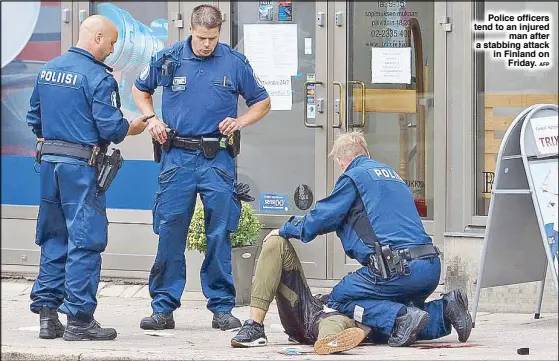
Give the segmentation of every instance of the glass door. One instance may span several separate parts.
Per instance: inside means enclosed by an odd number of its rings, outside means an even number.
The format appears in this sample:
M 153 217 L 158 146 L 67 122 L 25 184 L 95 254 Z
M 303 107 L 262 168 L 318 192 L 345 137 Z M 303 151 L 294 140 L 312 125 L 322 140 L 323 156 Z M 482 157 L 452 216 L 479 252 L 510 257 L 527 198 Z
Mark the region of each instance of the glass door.
M 292 215 L 303 215 L 314 206 L 315 202 L 327 194 L 326 163 L 327 145 L 326 141 L 327 125 L 327 35 L 326 2 L 278 1 L 245 1 L 230 3 L 230 45 L 246 55 L 258 77 L 271 95 L 272 109 L 268 115 L 258 123 L 242 131 L 241 153 L 237 163 L 238 180 L 249 184 L 255 200 L 252 204 L 267 228 L 278 228 Z M 300 257 L 307 277 L 326 279 L 326 237 L 322 236 L 305 246 L 299 241 L 292 242 Z M 244 101 L 239 99 L 239 115 L 247 110 Z
M 433 70 L 440 56 L 445 56 L 444 49 L 436 48 L 434 37 L 436 13 L 435 1 L 373 1 L 369 2 L 332 2 L 331 20 L 334 25 L 333 81 L 344 85 L 346 94 L 344 125 L 339 128 L 338 114 L 334 111 L 331 133 L 333 138 L 340 132 L 351 130 L 361 130 L 366 137 L 372 158 L 392 166 L 412 189 L 417 209 L 430 233 L 432 229 L 433 207 L 433 126 L 434 117 L 432 92 L 433 86 Z M 329 253 L 333 262 L 328 268 L 333 278 L 339 278 L 358 267 L 356 262 L 348 259 L 343 252 L 339 239 L 333 234 L 328 237 Z M 330 190 L 340 172 L 335 162 L 329 162 Z

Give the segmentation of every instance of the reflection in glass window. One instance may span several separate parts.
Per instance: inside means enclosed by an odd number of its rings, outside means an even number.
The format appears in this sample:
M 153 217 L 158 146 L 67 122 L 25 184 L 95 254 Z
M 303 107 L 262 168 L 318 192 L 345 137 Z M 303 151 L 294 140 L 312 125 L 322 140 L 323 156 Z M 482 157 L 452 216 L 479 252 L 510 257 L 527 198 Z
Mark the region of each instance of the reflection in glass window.
M 134 103 L 131 92 L 132 86 L 136 78 L 150 61 L 152 56 L 168 45 L 167 2 L 95 2 L 93 13 L 105 16 L 113 22 L 118 30 L 118 39 L 115 45 L 114 52 L 104 62 L 114 69 L 113 74 L 119 85 L 123 114 L 128 118 L 134 118 L 139 111 Z M 161 88 L 158 88 L 154 97 L 154 106 L 157 113 L 161 116 Z
M 361 2 L 348 2 L 348 67 L 347 71 L 348 123 L 363 131 L 367 140 L 371 157 L 392 167 L 408 184 L 414 196 L 417 210 L 423 219 L 433 219 L 433 135 L 434 113 L 431 101 L 435 66 L 434 59 L 434 1 L 383 1 Z M 411 48 L 411 75 L 406 79 L 381 79 L 377 76 L 373 79 L 372 64 L 373 48 L 391 49 L 398 48 Z M 422 37 L 412 35 L 417 28 Z M 367 94 L 363 99 L 363 91 Z M 421 37 L 422 46 L 418 41 Z
M 35 79 L 41 68 L 46 62 L 61 54 L 61 9 L 60 2 L 43 2 L 34 4 L 40 7 L 39 15 L 31 36 L 29 40 L 15 59 L 2 68 L 1 77 L 2 108 L 1 115 L 2 143 L 1 151 L 2 155 L 15 155 L 34 156 L 36 138 L 26 124 L 26 114 L 29 107 L 29 101 L 34 85 Z
M 505 132 L 514 119 L 521 111 L 529 106 L 542 103 L 557 104 L 558 98 L 557 36 L 551 38 L 552 66 L 544 70 L 538 70 L 534 71 L 508 68 L 503 60 L 494 60 L 489 53 L 475 52 L 476 124 L 476 135 L 475 140 L 476 148 L 476 215 L 486 216 L 488 213 L 497 155 Z M 522 2 L 476 2 L 474 13 L 477 20 L 487 19 L 488 14 L 501 14 L 546 13 L 551 16 L 551 23 L 557 25 L 558 9 L 557 3 L 543 2 L 521 1 Z M 483 33 L 476 33 L 477 40 L 481 39 Z

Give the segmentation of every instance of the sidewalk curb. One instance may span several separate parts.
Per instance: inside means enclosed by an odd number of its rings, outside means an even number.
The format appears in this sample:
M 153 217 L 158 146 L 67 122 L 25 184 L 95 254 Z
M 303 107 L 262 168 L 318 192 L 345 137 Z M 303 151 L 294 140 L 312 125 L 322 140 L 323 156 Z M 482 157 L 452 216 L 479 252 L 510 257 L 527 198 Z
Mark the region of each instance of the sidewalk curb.
M 29 352 L 9 351 L 1 351 L 1 360 L 4 361 L 37 361 L 41 360 L 50 361 L 66 360 L 71 361 L 78 361 L 82 360 L 80 354 L 76 355 L 61 355 L 59 354 L 55 355 L 41 354 L 37 354 Z M 6 346 L 1 347 L 5 348 Z
M 183 360 L 187 358 L 196 359 L 202 359 L 204 358 L 190 358 L 193 357 L 184 354 L 168 355 L 164 355 L 160 353 L 154 353 L 144 352 L 140 355 L 130 351 L 108 350 L 91 350 L 76 354 L 66 354 L 62 353 L 53 355 L 47 353 L 47 349 L 43 352 L 34 352 L 4 351 L 1 352 L 1 360 L 12 361 L 134 361 L 157 360 Z

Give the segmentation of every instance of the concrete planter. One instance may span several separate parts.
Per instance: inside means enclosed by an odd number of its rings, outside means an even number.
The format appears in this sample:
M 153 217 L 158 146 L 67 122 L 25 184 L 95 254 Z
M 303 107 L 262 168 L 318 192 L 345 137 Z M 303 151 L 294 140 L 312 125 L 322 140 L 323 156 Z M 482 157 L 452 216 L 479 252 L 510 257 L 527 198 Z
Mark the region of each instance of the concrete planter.
M 254 267 L 259 246 L 246 246 L 240 247 L 232 248 L 232 270 L 236 292 L 236 305 L 239 306 L 250 305 L 250 298 L 253 274 L 254 274 Z

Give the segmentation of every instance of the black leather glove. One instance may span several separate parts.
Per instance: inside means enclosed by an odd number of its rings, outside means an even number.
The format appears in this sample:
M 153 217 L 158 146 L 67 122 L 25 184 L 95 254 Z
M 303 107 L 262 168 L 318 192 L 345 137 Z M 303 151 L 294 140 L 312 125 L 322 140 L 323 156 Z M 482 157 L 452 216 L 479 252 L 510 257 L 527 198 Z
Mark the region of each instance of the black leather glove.
M 235 190 L 236 196 L 239 201 L 251 202 L 255 200 L 256 199 L 249 194 L 250 190 L 250 188 L 248 184 L 240 183 L 236 183 L 235 188 Z

